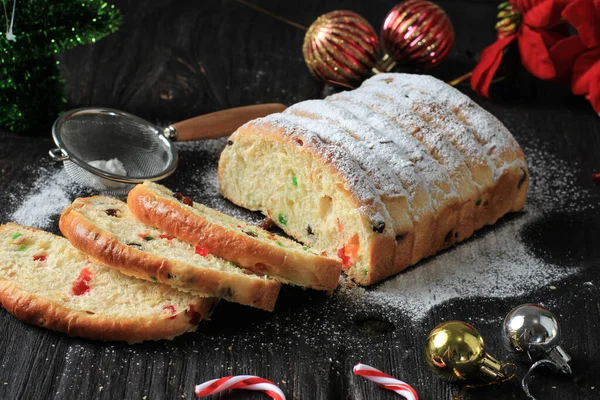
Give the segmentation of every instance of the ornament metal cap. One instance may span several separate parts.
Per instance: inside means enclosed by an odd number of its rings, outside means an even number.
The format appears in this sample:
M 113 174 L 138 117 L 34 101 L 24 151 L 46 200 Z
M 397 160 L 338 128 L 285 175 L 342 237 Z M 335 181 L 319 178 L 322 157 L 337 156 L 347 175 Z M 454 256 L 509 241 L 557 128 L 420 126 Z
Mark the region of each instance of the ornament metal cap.
M 548 359 L 552 363 L 545 363 L 555 369 L 568 374 L 572 373 L 569 364 L 571 357 L 559 345 L 561 334 L 557 319 L 549 310 L 538 304 L 527 303 L 516 307 L 508 313 L 504 321 L 502 336 L 505 346 L 511 351 L 528 355 L 529 359 L 533 362 L 543 359 Z
M 424 352 L 426 361 L 436 376 L 447 381 L 482 381 L 491 382 L 503 379 L 506 377 L 502 371 L 503 366 L 497 359 L 485 352 L 483 339 L 478 331 L 467 323 L 459 321 L 449 321 L 439 325 L 431 331 L 427 339 Z

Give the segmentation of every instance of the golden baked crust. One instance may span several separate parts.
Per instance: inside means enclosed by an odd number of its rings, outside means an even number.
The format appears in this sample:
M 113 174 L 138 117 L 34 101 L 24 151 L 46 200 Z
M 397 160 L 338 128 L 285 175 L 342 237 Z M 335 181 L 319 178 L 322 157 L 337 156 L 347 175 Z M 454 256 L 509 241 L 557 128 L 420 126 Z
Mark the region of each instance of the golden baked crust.
M 398 272 L 420 260 L 471 236 L 476 229 L 495 222 L 506 213 L 521 209 L 525 201 L 529 177 L 523 153 L 509 131 L 494 117 L 457 90 L 432 77 L 401 74 L 380 74 L 366 81 L 358 89 L 333 95 L 325 99 L 301 102 L 280 113 L 250 122 L 233 134 L 219 161 L 219 182 L 223 195 L 238 205 L 271 215 L 274 208 L 287 208 L 289 214 L 309 219 L 311 224 L 319 218 L 319 204 L 309 200 L 311 196 L 326 197 L 337 201 L 338 221 L 351 221 L 353 232 L 335 230 L 336 219 L 329 215 L 319 220 L 317 226 L 323 239 L 315 239 L 295 225 L 279 226 L 293 237 L 330 253 L 337 252 L 343 260 L 349 258 L 346 250 L 354 234 L 358 235 L 360 253 L 344 270 L 360 285 L 370 285 Z M 322 171 L 326 183 L 312 182 L 306 184 L 302 200 L 294 199 L 295 193 L 284 185 L 289 171 L 306 179 L 314 170 Z M 385 229 L 375 229 L 372 222 L 378 218 Z M 270 159 L 275 160 L 271 168 L 265 166 Z M 353 210 L 358 210 L 360 217 L 352 217 Z
M 140 221 L 159 228 L 167 233 L 193 245 L 200 245 L 208 249 L 210 253 L 261 274 L 265 274 L 283 282 L 331 292 L 337 285 L 342 266 L 339 260 L 314 254 L 311 250 L 290 240 L 272 234 L 258 227 L 249 225 L 245 222 L 225 215 L 197 203 L 193 206 L 186 205 L 177 200 L 167 188 L 147 181 L 142 185 L 135 186 L 129 193 L 127 201 L 130 210 Z
M 176 336 L 196 329 L 197 324 L 208 317 L 216 303 L 215 299 L 184 294 L 169 288 L 159 288 L 154 284 L 142 282 L 89 262 L 83 254 L 71 248 L 66 239 L 35 229 L 10 223 L 0 226 L 0 235 L 17 232 L 36 240 L 42 240 L 47 243 L 52 242 L 65 251 L 49 251 L 45 253 L 48 258 L 58 258 L 63 267 L 22 259 L 31 256 L 25 252 L 19 255 L 19 268 L 9 265 L 11 258 L 6 256 L 12 249 L 4 247 L 0 254 L 0 302 L 6 310 L 20 320 L 30 324 L 65 333 L 69 335 L 99 340 L 137 342 L 148 340 L 171 339 Z M 140 299 L 139 313 L 131 312 L 122 315 L 110 309 L 116 304 L 107 303 L 106 299 L 100 299 L 95 303 L 89 301 L 83 309 L 76 301 L 76 296 L 64 290 L 52 280 L 52 275 L 63 273 L 67 274 L 81 267 L 90 268 L 95 272 L 102 271 L 109 279 L 100 283 L 110 285 L 112 299 L 131 297 Z M 160 304 L 163 299 L 154 296 L 164 296 L 165 299 L 175 297 L 179 303 L 183 302 L 187 303 L 186 309 L 171 315 L 164 313 Z M 31 267 L 38 277 L 46 275 L 46 279 L 22 279 Z M 98 296 L 94 288 L 87 296 Z M 152 304 L 144 304 L 143 301 L 152 301 Z M 151 307 L 158 308 L 154 311 Z
M 129 212 L 124 202 L 99 196 L 77 199 L 63 211 L 59 221 L 60 230 L 73 246 L 100 263 L 119 270 L 123 273 L 138 278 L 167 284 L 182 290 L 198 292 L 210 297 L 216 297 L 270 311 L 273 310 L 281 285 L 273 280 L 246 273 L 240 269 L 233 271 L 225 271 L 208 267 L 199 267 L 179 260 L 168 258 L 137 249 L 120 241 L 113 233 L 98 227 L 98 220 L 93 221 L 85 217 L 81 212 L 84 207 L 108 207 L 119 211 L 122 218 L 126 218 L 134 230 L 135 223 L 139 224 Z M 188 256 L 195 257 L 192 249 Z
M 184 333 L 196 330 L 196 324 L 190 323 L 190 317 L 181 312 L 173 318 L 167 318 L 151 320 L 144 318 L 118 318 L 104 316 L 99 313 L 92 315 L 85 311 L 70 309 L 45 298 L 41 298 L 30 292 L 13 284 L 9 281 L 0 278 L 0 302 L 7 311 L 23 322 L 74 336 L 105 341 L 125 341 L 129 343 L 136 343 L 149 340 L 171 339 Z M 194 311 L 199 314 L 198 321 L 206 319 L 210 314 L 210 310 L 216 299 L 196 297 Z

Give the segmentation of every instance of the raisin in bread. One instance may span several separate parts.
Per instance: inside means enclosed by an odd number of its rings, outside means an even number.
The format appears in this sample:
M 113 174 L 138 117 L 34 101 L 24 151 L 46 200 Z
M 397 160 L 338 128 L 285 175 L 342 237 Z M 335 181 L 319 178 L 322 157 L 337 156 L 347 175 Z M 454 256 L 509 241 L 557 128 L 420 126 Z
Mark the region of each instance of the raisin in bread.
M 257 272 L 271 276 L 282 282 L 321 290 L 332 291 L 337 285 L 342 266 L 338 259 L 323 257 L 310 248 L 247 223 L 192 201 L 190 197 L 184 197 L 180 202 L 168 188 L 151 182 L 146 182 L 133 188 L 129 193 L 127 202 L 130 210 L 141 221 L 161 229 L 167 233 L 191 244 L 207 248 L 210 253 Z M 286 221 L 281 217 L 278 222 L 285 225 Z
M 68 238 L 72 245 L 100 263 L 117 269 L 125 274 L 150 281 L 159 282 L 184 290 L 199 292 L 209 297 L 216 297 L 266 310 L 273 310 L 281 285 L 272 279 L 256 275 L 229 262 L 210 254 L 207 249 L 200 246 L 192 246 L 137 220 L 124 202 L 113 198 L 98 196 L 93 197 L 77 199 L 63 211 L 59 221 L 60 231 Z
M 168 339 L 195 329 L 199 321 L 207 317 L 216 303 L 215 299 L 201 297 L 176 290 L 167 286 L 149 282 L 124 275 L 114 270 L 92 262 L 82 253 L 72 247 L 66 239 L 49 233 L 11 223 L 0 226 L 0 302 L 5 309 L 19 319 L 29 323 L 71 335 L 100 340 L 115 340 L 133 342 L 148 340 Z
M 457 90 L 430 76 L 402 74 L 380 74 L 366 81 L 356 90 L 335 94 L 323 100 L 304 101 L 288 108 L 285 112 L 252 121 L 239 128 L 230 138 L 220 157 L 218 173 L 221 193 L 235 204 L 267 214 L 290 235 L 311 247 L 339 257 L 343 261 L 345 271 L 359 284 L 370 285 L 394 274 L 424 258 L 467 238 L 477 229 L 493 223 L 506 213 L 521 209 L 525 201 L 528 183 L 527 165 L 520 147 L 507 129 L 494 117 Z M 287 222 L 282 225 L 279 215 Z

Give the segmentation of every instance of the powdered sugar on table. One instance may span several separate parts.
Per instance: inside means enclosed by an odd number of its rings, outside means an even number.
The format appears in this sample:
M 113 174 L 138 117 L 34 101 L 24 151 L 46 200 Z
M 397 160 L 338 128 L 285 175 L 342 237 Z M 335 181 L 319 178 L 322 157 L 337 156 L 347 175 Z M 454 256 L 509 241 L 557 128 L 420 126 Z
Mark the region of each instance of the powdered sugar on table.
M 70 193 L 73 189 L 73 185 L 65 170 L 49 170 L 45 168 L 41 168 L 36 171 L 39 175 L 32 185 L 28 189 L 26 193 L 20 201 L 15 201 L 19 206 L 11 214 L 9 220 L 23 225 L 30 226 L 41 229 L 50 229 L 53 221 L 71 201 Z

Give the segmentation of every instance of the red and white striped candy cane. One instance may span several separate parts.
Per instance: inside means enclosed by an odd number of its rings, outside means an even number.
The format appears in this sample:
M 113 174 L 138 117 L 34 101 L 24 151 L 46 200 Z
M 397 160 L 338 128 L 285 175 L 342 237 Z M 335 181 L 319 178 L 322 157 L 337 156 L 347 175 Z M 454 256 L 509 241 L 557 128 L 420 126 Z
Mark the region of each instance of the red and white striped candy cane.
M 367 365 L 359 363 L 354 366 L 353 371 L 355 375 L 361 376 L 376 383 L 381 387 L 395 392 L 403 396 L 408 400 L 418 400 L 418 395 L 414 389 L 408 384 Z
M 195 392 L 198 397 L 204 397 L 227 390 L 236 389 L 263 391 L 274 400 L 286 400 L 285 396 L 279 387 L 274 383 L 266 379 L 250 375 L 241 375 L 237 376 L 227 376 L 222 378 L 211 380 L 195 386 Z

